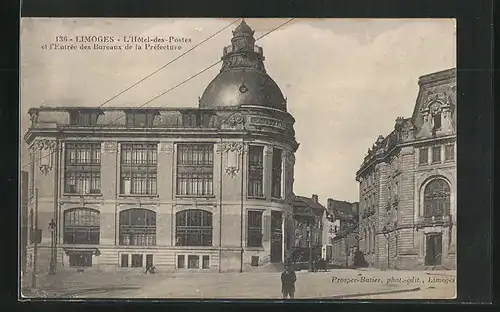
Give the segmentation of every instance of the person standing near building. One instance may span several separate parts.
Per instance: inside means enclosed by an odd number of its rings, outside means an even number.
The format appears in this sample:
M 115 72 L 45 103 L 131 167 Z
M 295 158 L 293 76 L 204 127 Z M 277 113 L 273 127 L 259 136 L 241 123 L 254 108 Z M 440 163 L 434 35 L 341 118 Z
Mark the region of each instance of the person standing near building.
M 285 267 L 285 271 L 281 274 L 282 290 L 283 297 L 284 299 L 288 298 L 293 299 L 294 297 L 295 289 L 296 275 L 295 273 L 290 266 L 291 265 L 286 265 Z

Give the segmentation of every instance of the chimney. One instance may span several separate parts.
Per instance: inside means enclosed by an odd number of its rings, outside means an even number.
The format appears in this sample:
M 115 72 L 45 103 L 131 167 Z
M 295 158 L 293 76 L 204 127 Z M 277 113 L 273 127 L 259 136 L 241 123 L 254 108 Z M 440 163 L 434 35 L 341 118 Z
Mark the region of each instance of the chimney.
M 327 209 L 333 209 L 333 200 L 332 198 L 328 198 L 327 201 Z
M 318 203 L 318 195 L 317 194 L 313 194 L 311 198 L 315 203 Z

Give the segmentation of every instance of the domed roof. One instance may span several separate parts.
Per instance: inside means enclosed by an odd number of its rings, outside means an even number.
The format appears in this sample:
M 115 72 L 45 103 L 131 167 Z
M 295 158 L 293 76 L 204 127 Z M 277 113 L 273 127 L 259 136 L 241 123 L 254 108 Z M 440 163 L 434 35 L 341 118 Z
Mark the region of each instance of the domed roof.
M 286 101 L 280 89 L 273 79 L 266 73 L 263 62 L 264 58 L 262 49 L 254 44 L 253 32 L 249 26 L 243 21 L 233 32 L 232 45 L 224 48 L 222 68 L 220 72 L 209 84 L 201 96 L 199 103 L 199 108 L 208 108 L 232 106 L 234 107 L 247 105 L 269 107 L 286 111 Z
M 219 73 L 206 88 L 200 100 L 199 107 L 204 108 L 227 106 L 236 106 L 247 105 L 264 106 L 284 110 L 286 110 L 285 100 L 280 89 L 271 77 L 264 73 L 255 71 L 237 70 L 231 70 Z

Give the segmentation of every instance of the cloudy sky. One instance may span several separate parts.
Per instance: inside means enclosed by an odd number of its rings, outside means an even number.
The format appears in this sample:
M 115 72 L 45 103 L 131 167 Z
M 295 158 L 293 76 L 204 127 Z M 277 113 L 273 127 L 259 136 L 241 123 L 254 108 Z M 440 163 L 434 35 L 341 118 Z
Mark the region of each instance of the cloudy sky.
M 296 155 L 295 194 L 307 196 L 317 194 L 324 205 L 327 198 L 358 201 L 358 187 L 354 177 L 367 151 L 379 134 L 387 135 L 393 128 L 397 116 L 411 116 L 418 90 L 418 76 L 454 67 L 456 63 L 455 21 L 450 19 L 297 19 L 258 41 L 264 50 L 266 70 L 278 84 L 287 98 L 289 111 L 296 119 L 295 130 L 300 147 Z M 24 19 L 21 26 L 21 135 L 26 132 L 28 125 L 28 108 L 38 106 L 97 106 L 221 29 L 235 19 Z M 220 59 L 223 47 L 230 44 L 231 32 L 238 23 L 230 27 L 136 87 L 108 103 L 104 107 L 138 106 L 204 69 Z M 41 46 L 62 35 L 167 36 L 187 37 L 193 40 L 180 51 L 42 51 Z M 147 106 L 184 107 L 195 107 L 204 89 L 220 69 L 218 65 L 171 92 L 151 102 Z M 256 38 L 286 21 L 286 19 L 246 19 L 247 23 L 254 29 Z M 26 163 L 27 151 L 23 144 L 21 162 Z

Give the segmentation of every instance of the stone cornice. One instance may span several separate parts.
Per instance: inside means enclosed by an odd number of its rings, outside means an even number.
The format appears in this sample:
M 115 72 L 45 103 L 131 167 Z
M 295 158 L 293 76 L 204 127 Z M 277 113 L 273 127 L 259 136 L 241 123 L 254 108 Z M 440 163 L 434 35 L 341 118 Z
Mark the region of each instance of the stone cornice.
M 404 142 L 401 142 L 397 144 L 391 149 L 380 154 L 375 154 L 362 164 L 360 168 L 356 173 L 356 180 L 367 170 L 373 166 L 379 163 L 384 162 L 389 158 L 395 154 L 404 147 L 413 146 L 424 145 L 429 143 L 433 143 L 453 140 L 457 139 L 455 134 L 446 136 L 430 138 L 413 140 Z

